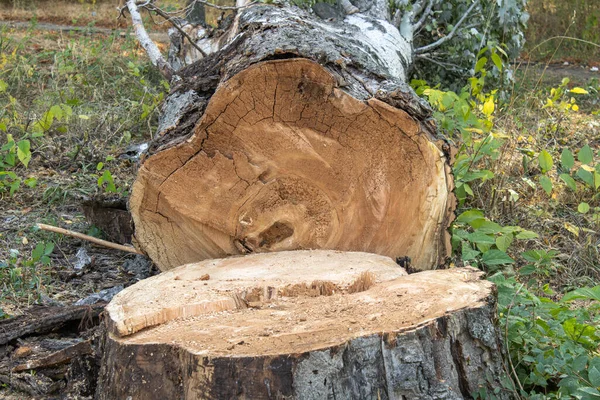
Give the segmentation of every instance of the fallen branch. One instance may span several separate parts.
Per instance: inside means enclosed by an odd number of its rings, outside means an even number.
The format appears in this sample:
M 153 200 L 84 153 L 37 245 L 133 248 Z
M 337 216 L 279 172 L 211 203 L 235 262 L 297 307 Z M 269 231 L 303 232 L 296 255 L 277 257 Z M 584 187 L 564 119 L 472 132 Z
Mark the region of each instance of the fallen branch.
M 145 254 L 132 247 L 126 246 L 100 239 L 87 235 L 77 232 L 54 226 L 40 223 L 36 226 L 40 229 L 73 237 L 94 243 L 101 246 L 131 253 L 143 255 Z
M 20 337 L 36 333 L 43 333 L 57 328 L 62 324 L 67 322 L 87 319 L 97 317 L 104 309 L 105 303 L 99 303 L 91 305 L 60 307 L 49 307 L 37 306 L 27 309 L 26 314 L 0 321 L 0 346 Z
M 83 341 L 53 353 L 45 357 L 29 361 L 23 364 L 18 365 L 12 369 L 12 372 L 20 372 L 40 368 L 46 368 L 65 363 L 78 356 L 86 354 L 91 354 L 93 351 L 89 340 L 87 341 Z

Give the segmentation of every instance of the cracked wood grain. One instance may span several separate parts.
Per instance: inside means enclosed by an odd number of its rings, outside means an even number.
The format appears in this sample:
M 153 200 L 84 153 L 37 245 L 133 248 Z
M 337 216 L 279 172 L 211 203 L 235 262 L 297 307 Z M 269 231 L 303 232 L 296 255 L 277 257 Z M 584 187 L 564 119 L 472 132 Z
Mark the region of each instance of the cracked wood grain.
M 142 166 L 135 182 L 130 204 L 136 228 L 137 243 L 162 270 L 200 260 L 244 253 L 316 248 L 372 252 L 392 257 L 409 256 L 417 269 L 431 269 L 443 263 L 449 251 L 446 224 L 453 208 L 453 199 L 449 191 L 452 184 L 440 143 L 410 115 L 377 99 L 361 102 L 338 88 L 336 80 L 326 69 L 304 58 L 261 62 L 250 67 L 223 83 L 212 97 L 192 136 L 186 141 L 149 157 Z

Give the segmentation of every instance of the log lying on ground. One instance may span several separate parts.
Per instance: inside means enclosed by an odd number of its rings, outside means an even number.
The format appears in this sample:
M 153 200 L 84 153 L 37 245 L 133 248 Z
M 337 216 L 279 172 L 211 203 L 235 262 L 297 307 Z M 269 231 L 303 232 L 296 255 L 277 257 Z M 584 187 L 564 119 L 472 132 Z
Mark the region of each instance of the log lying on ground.
M 347 16 L 343 23 L 326 22 L 295 8 L 255 6 L 242 10 L 226 37 L 235 38 L 215 53 L 180 71 L 164 110 L 160 126 L 162 136 L 152 145 L 151 155 L 141 166 L 130 201 L 137 244 L 163 270 L 205 259 L 238 254 L 299 249 L 331 249 L 369 252 L 394 257 L 409 256 L 417 269 L 431 269 L 443 263 L 450 250 L 447 229 L 453 214 L 452 180 L 449 173 L 448 147 L 429 121 L 431 111 L 404 82 L 411 55 L 410 46 L 391 25 L 359 13 Z
M 424 272 L 408 275 L 389 258 L 372 254 L 325 251 L 300 251 L 252 255 L 186 265 L 141 282 L 119 293 L 107 307 L 106 336 L 98 393 L 100 399 L 129 398 L 244 399 L 463 399 L 478 391 L 490 392 L 497 387 L 501 369 L 500 350 L 493 321 L 495 317 L 495 298 L 492 283 L 481 279 L 481 272 L 471 268 Z

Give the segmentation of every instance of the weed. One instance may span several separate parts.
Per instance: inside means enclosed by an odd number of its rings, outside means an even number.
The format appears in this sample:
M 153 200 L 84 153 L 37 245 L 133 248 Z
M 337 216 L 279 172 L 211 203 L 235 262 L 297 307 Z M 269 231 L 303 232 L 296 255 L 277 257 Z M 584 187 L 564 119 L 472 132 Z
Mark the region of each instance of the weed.
M 486 91 L 487 69 L 491 62 L 495 68 L 502 70 L 484 51 L 480 56 L 469 84 L 459 93 L 433 88 L 420 81 L 411 82 L 418 93 L 427 98 L 434 108 L 435 116 L 445 134 L 457 143 L 458 151 L 453 169 L 460 212 L 451 229 L 455 263 L 475 266 L 487 271 L 499 290 L 498 310 L 507 351 L 509 355 L 503 387 L 517 398 L 550 399 L 572 398 L 589 399 L 600 397 L 600 359 L 596 348 L 600 338 L 600 287 L 578 289 L 563 296 L 550 288 L 566 270 L 562 261 L 570 259 L 566 254 L 552 247 L 548 239 L 549 229 L 533 229 L 518 226 L 532 219 L 556 220 L 576 237 L 588 237 L 587 251 L 597 247 L 590 240 L 598 227 L 600 172 L 594 151 L 589 143 L 576 148 L 558 147 L 558 139 L 568 135 L 579 108 L 576 96 L 584 96 L 591 92 L 580 87 L 569 87 L 570 80 L 564 79 L 558 87 L 536 93 L 537 97 L 525 100 L 517 114 L 511 109 L 511 120 L 499 122 L 496 116 L 501 109 L 504 113 L 515 105 L 514 98 L 504 103 L 499 90 Z M 510 223 L 505 225 L 494 217 L 499 203 L 509 204 L 521 222 L 502 213 L 502 218 Z M 525 124 L 520 124 L 516 136 L 504 132 L 515 131 L 514 121 L 531 118 L 530 113 L 545 116 L 528 130 Z M 536 203 L 538 196 L 550 196 L 551 202 Z M 476 393 L 475 398 L 495 398 L 491 393 Z M 582 306 L 581 299 L 587 300 L 590 306 Z M 578 215 L 577 225 L 570 219 Z M 519 147 L 519 141 L 526 143 L 527 147 Z

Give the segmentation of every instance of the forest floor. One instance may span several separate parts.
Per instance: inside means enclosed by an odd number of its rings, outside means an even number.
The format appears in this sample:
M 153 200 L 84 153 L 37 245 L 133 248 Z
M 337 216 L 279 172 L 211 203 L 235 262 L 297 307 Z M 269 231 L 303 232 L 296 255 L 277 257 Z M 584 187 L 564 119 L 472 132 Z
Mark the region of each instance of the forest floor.
M 103 290 L 131 284 L 157 272 L 138 256 L 98 247 L 77 239 L 38 230 L 35 223 L 46 223 L 104 238 L 111 236 L 83 214 L 82 204 L 87 201 L 127 197 L 139 163 L 136 146 L 151 141 L 155 132 L 159 106 L 169 88 L 149 63 L 133 37 L 102 31 L 92 35 L 76 30 L 60 30 L 39 24 L 31 28 L 0 27 L 0 153 L 0 318 L 22 315 L 30 306 L 69 306 Z M 596 155 L 600 149 L 600 72 L 593 71 L 590 66 L 523 63 L 518 67 L 510 105 L 498 109 L 496 119 L 500 131 L 506 136 L 501 159 L 493 161 L 496 175 L 503 177 L 502 184 L 486 182 L 472 188 L 476 194 L 467 205 L 481 209 L 498 223 L 521 226 L 540 234 L 535 244 L 557 251 L 556 261 L 539 277 L 556 289 L 600 284 L 600 222 L 589 213 L 577 212 L 578 203 L 585 200 L 592 208 L 600 206 L 596 187 L 572 194 L 562 189 L 549 196 L 537 185 L 531 186 L 521 165 L 523 154 L 546 150 L 558 160 L 564 147 L 579 149 L 587 143 Z M 542 106 L 565 78 L 569 78 L 566 88 L 583 87 L 589 94 L 578 99 L 579 110 L 560 113 Z M 20 348 L 40 346 L 24 340 L 0 347 L 0 363 Z M 0 387 L 0 398 L 25 398 L 7 388 Z M 501 193 L 501 201 L 491 202 L 492 183 Z M 530 243 L 513 251 L 526 250 L 534 244 Z M 77 329 L 72 329 L 71 338 L 78 337 Z

